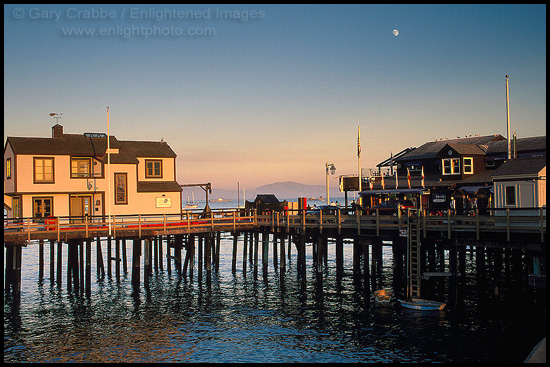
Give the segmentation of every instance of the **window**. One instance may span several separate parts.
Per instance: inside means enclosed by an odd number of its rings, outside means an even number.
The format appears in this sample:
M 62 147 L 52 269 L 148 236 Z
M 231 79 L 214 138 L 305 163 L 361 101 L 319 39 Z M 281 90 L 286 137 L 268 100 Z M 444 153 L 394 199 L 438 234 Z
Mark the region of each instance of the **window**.
M 472 174 L 474 173 L 473 166 L 473 158 L 471 157 L 464 157 L 463 160 L 463 168 L 464 174 Z
M 125 173 L 115 173 L 114 175 L 115 191 L 115 204 L 128 204 L 127 189 L 127 174 Z
M 449 159 L 444 159 L 442 160 L 443 166 L 442 164 L 443 170 L 443 175 L 449 175 L 460 174 L 460 159 L 458 158 L 447 158 Z
M 53 205 L 53 198 L 49 197 L 36 197 L 38 198 L 33 198 L 33 217 L 38 218 L 44 218 L 52 215 Z
M 34 158 L 34 183 L 54 183 L 54 158 Z
M 511 205 L 515 206 L 516 205 L 515 192 L 515 186 L 505 186 L 505 205 Z
M 6 161 L 6 179 L 11 179 L 11 158 L 8 158 Z
M 71 178 L 82 178 L 91 177 L 91 158 L 71 158 Z
M 146 160 L 145 162 L 146 168 L 145 177 L 148 178 L 162 178 L 162 160 Z

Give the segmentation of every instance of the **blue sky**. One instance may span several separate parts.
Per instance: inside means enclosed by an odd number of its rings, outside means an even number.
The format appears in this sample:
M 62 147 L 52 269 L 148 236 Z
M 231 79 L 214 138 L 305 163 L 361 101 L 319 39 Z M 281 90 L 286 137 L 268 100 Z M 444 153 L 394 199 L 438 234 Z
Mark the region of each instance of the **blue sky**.
M 67 133 L 106 132 L 106 106 L 110 107 L 110 133 L 122 140 L 166 140 L 176 153 L 179 184 L 212 182 L 214 188 L 254 188 L 260 185 L 289 180 L 307 184 L 325 184 L 325 162 L 335 163 L 337 175 L 357 173 L 357 128 L 361 125 L 362 169 L 373 168 L 393 153 L 440 138 L 480 134 L 506 134 L 505 74 L 509 74 L 511 128 L 521 137 L 546 135 L 546 5 L 71 5 L 24 5 L 4 5 L 4 136 L 50 136 L 54 122 L 49 112 L 64 113 L 60 121 Z M 94 32 L 94 35 L 78 36 L 74 32 Z

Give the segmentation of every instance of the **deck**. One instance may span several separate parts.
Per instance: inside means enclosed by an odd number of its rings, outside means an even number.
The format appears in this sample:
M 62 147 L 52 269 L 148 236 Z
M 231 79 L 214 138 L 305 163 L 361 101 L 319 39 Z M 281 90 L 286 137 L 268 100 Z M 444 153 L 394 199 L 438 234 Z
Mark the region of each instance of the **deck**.
M 51 240 L 64 241 L 73 238 L 107 237 L 110 233 L 113 238 L 129 238 L 165 235 L 216 232 L 236 232 L 256 230 L 276 232 L 299 233 L 315 232 L 321 234 L 352 236 L 407 237 L 411 215 L 419 215 L 422 238 L 434 237 L 448 239 L 469 239 L 477 241 L 526 241 L 543 243 L 546 239 L 546 208 L 540 208 L 537 215 L 532 215 L 533 211 L 506 209 L 500 210 L 492 209 L 488 215 L 481 215 L 475 210 L 468 215 L 460 215 L 450 210 L 442 215 L 431 215 L 421 210 L 402 212 L 392 215 L 385 215 L 378 212 L 372 215 L 365 215 L 345 209 L 340 209 L 333 215 L 320 213 L 310 214 L 303 211 L 289 211 L 259 214 L 254 210 L 232 209 L 213 210 L 206 214 L 199 210 L 187 210 L 178 215 L 136 215 L 112 216 L 110 221 L 104 217 L 86 217 L 78 218 L 60 217 L 41 219 L 31 218 L 5 219 L 4 228 L 4 244 L 22 243 L 33 240 Z

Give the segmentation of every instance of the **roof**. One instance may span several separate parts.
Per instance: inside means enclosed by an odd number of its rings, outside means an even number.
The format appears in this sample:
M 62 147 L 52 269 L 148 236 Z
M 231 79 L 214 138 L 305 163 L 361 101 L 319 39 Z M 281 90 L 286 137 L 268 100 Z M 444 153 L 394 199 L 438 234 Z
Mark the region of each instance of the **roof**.
M 76 134 L 63 134 L 63 137 L 49 138 L 19 137 L 8 137 L 5 145 L 10 144 L 14 154 L 23 155 L 62 155 L 85 156 L 97 157 L 106 163 L 107 159 L 107 142 L 105 138 L 87 136 Z M 175 158 L 177 156 L 167 143 L 163 142 L 143 141 L 121 141 L 110 135 L 109 144 L 111 148 L 119 149 L 119 154 L 110 154 L 111 163 L 138 163 L 137 157 Z
M 518 152 L 529 151 L 546 151 L 546 136 L 538 136 L 538 137 L 516 138 L 516 147 Z M 496 141 L 491 144 L 487 150 L 486 155 L 498 154 L 507 154 L 508 149 L 507 144 L 507 140 L 503 140 L 501 141 Z
M 258 194 L 256 197 L 255 201 L 261 201 L 264 203 L 278 204 L 280 203 L 279 201 L 274 194 Z
M 181 192 L 182 188 L 177 182 L 173 181 L 138 181 L 137 186 L 137 192 Z
M 460 152 L 470 151 L 474 151 L 478 154 L 483 153 L 486 147 L 500 140 L 505 140 L 505 138 L 498 134 L 494 135 L 482 136 L 444 140 L 440 140 L 426 143 L 396 159 L 396 161 L 419 160 L 432 158 L 436 158 L 439 152 L 447 145 Z M 469 145 L 469 149 L 465 147 Z
M 505 162 L 498 168 L 494 171 L 491 177 L 510 176 L 537 175 L 542 170 L 546 167 L 546 158 L 517 158 Z

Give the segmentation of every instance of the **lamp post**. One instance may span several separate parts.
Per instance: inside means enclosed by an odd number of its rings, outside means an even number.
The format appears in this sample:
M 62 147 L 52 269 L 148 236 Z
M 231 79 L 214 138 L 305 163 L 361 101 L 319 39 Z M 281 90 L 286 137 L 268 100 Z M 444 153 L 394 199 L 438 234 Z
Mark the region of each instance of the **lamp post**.
M 327 198 L 327 205 L 331 204 L 330 203 L 329 198 L 330 198 L 329 189 L 329 170 L 332 175 L 334 175 L 335 174 L 336 168 L 333 163 L 329 164 L 330 163 L 326 162 L 326 180 Z

